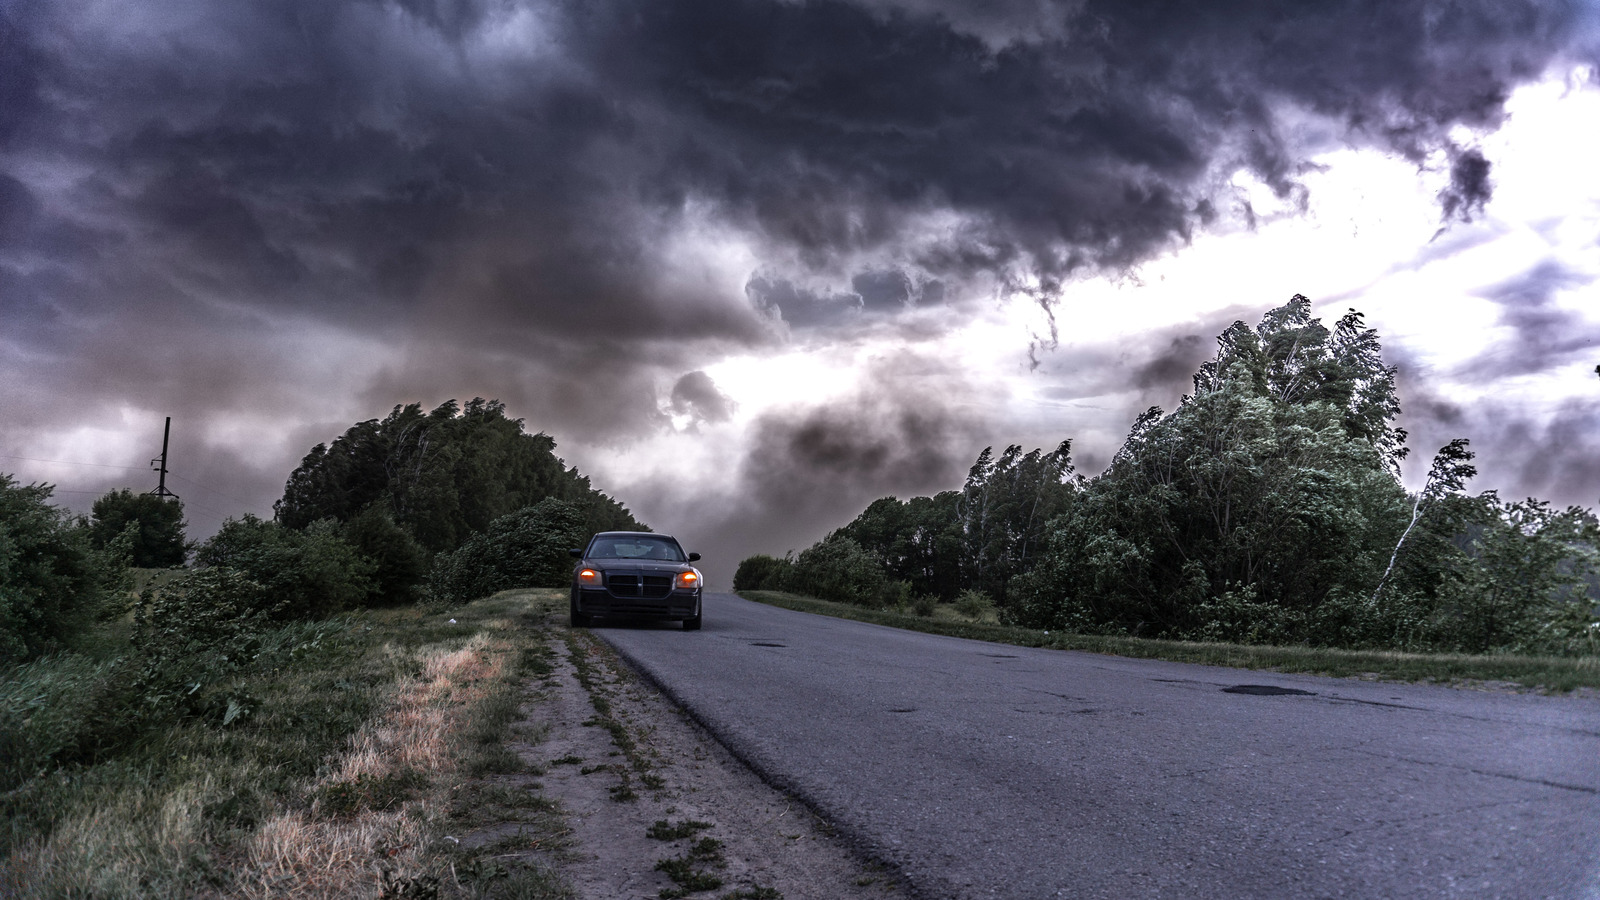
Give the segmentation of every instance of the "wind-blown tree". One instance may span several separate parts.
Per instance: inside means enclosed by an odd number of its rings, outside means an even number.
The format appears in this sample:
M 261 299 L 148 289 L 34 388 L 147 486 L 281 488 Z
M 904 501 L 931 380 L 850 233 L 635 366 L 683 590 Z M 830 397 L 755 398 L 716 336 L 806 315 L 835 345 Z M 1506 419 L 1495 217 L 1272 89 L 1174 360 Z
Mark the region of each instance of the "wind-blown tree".
M 135 494 L 126 488 L 107 493 L 94 502 L 91 514 L 91 538 L 96 548 L 102 550 L 113 544 L 132 525 L 128 546 L 131 565 L 143 568 L 161 568 L 182 566 L 188 551 L 184 531 L 186 527 L 181 501 L 167 499 L 149 494 Z
M 1154 407 L 1139 418 L 1106 472 L 1088 484 L 1068 513 L 1054 524 L 1048 561 L 1033 572 L 1015 615 L 1020 621 L 1089 630 L 1250 640 L 1301 640 L 1309 637 L 1322 605 L 1369 591 L 1395 543 L 1406 496 L 1395 476 L 1405 434 L 1391 424 L 1399 410 L 1392 369 L 1383 366 L 1376 337 L 1353 311 L 1331 332 L 1309 315 L 1309 301 L 1300 296 L 1266 315 L 1255 330 L 1237 322 L 1219 337 L 1219 353 L 1195 375 L 1195 390 L 1169 415 Z
M 1067 442 L 1050 454 L 1010 447 L 997 459 L 990 447 L 979 456 L 962 491 L 902 503 L 886 497 L 809 551 L 838 569 L 871 561 L 881 574 L 912 582 L 933 572 L 999 599 L 1003 618 L 1032 627 L 1194 639 L 1436 650 L 1600 653 L 1600 526 L 1592 513 L 1575 507 L 1559 513 L 1536 500 L 1507 504 L 1490 492 L 1471 498 L 1463 489 L 1474 473 L 1466 440 L 1452 440 L 1435 455 L 1424 489 L 1411 496 L 1398 480 L 1407 434 L 1393 422 L 1400 411 L 1393 368 L 1384 364 L 1377 334 L 1352 310 L 1330 330 L 1310 315 L 1310 301 L 1298 295 L 1251 327 L 1237 321 L 1219 337 L 1217 354 L 1194 375 L 1194 389 L 1170 414 L 1153 407 L 1138 418 L 1106 471 L 1093 479 L 1073 478 Z M 945 496 L 954 504 L 932 550 L 910 536 L 925 523 L 910 514 L 919 502 L 934 510 Z
M 326 517 L 345 523 L 377 504 L 431 553 L 452 550 L 498 517 L 553 497 L 576 506 L 584 528 L 590 531 L 643 529 L 623 505 L 591 487 L 589 479 L 554 455 L 555 441 L 544 433 L 527 434 L 520 419 L 508 419 L 500 402 L 476 398 L 460 408 L 453 399 L 425 414 L 418 403 L 396 408 L 385 419 L 357 423 L 329 445 L 316 445 L 288 479 L 283 498 L 274 506 L 279 522 L 298 529 Z
M 1066 510 L 1075 491 L 1069 439 L 1047 454 L 1038 448 L 1024 455 L 1020 445 L 1009 445 L 997 460 L 989 447 L 984 449 L 971 469 L 957 504 L 962 537 L 963 587 L 986 593 L 1004 606 L 1010 579 L 1030 569 L 1043 549 L 1047 522 Z
M 855 520 L 835 532 L 835 536 L 853 541 L 883 569 L 889 580 L 907 582 L 913 595 L 953 599 L 963 588 L 963 536 L 959 511 L 961 494 L 948 490 L 933 497 L 915 497 L 902 503 L 893 497 L 881 498 L 870 505 Z

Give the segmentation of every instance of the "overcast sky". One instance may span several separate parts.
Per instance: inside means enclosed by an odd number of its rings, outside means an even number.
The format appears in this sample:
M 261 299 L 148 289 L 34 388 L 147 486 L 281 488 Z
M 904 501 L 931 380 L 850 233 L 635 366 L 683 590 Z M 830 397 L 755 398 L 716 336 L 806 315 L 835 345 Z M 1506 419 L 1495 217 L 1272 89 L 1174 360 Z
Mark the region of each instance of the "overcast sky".
M 706 553 L 714 585 L 746 554 L 804 548 L 878 497 L 954 489 L 984 445 L 1050 446 L 1072 437 L 1080 472 L 1099 472 L 1144 407 L 1173 407 L 1221 329 L 1305 293 L 1326 320 L 1360 309 L 1399 368 L 1413 486 L 1440 444 L 1469 437 L 1482 473 L 1473 487 L 1594 507 L 1600 497 L 1600 198 L 1600 14 L 1592 3 L 1517 0 L 1157 3 L 1026 0 L 743 0 L 278 0 L 0 1 L 0 471 L 57 484 L 59 500 L 80 509 L 109 487 L 151 488 L 163 417 L 173 416 L 172 472 L 196 536 L 245 511 L 266 515 L 304 452 L 399 403 L 494 397 L 644 520 Z

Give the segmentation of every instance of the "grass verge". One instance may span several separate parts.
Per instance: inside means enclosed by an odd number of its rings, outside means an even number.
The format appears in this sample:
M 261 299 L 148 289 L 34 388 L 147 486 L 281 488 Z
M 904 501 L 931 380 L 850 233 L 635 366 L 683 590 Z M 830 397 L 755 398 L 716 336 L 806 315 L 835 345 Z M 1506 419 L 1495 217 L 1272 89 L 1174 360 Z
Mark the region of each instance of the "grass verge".
M 0 897 L 431 897 L 512 896 L 558 900 L 572 893 L 527 851 L 559 847 L 563 827 L 559 807 L 539 795 L 511 742 L 534 743 L 539 729 L 517 729 L 528 681 L 550 671 L 544 624 L 562 602 L 560 591 L 499 594 L 443 614 L 415 608 L 375 611 L 320 623 L 291 625 L 264 636 L 257 663 L 238 674 L 237 694 L 250 699 L 247 715 L 182 719 L 118 745 L 115 753 L 30 773 L 0 797 Z M 109 713 L 75 702 L 104 670 L 103 662 L 68 655 L 19 667 L 0 686 L 0 709 L 18 747 L 48 744 L 52 733 L 77 734 Z M 520 821 L 518 834 L 465 851 L 449 837 L 488 811 Z
M 1411 682 L 1429 682 L 1468 687 L 1485 684 L 1510 685 L 1562 694 L 1577 688 L 1600 688 L 1600 657 L 1567 657 L 1502 654 L 1486 655 L 1413 653 L 1393 651 L 1357 651 L 1296 646 L 1264 646 L 1163 640 L 1044 631 L 961 618 L 927 617 L 891 609 L 872 609 L 773 591 L 740 591 L 740 597 L 788 609 L 916 631 L 1021 646 L 1093 652 L 1112 655 L 1261 670 Z

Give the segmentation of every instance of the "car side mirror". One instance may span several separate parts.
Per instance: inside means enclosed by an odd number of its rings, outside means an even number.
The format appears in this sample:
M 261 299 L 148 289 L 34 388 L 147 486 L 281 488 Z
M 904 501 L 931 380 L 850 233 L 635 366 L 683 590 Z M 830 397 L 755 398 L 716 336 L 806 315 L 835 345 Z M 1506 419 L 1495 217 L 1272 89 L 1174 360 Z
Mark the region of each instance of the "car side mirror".
M 568 554 L 572 557 L 582 559 L 584 551 L 581 549 L 570 549 Z
M 692 562 L 697 561 L 701 559 L 701 554 L 692 552 L 688 554 L 688 560 Z

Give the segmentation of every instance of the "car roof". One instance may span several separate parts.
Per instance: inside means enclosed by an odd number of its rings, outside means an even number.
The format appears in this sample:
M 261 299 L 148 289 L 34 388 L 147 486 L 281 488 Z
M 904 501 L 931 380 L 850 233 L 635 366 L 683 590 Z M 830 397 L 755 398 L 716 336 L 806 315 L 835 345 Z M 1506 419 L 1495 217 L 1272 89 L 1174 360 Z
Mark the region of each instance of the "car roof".
M 673 536 L 654 532 L 622 531 L 609 531 L 596 533 L 594 538 L 605 537 L 647 537 L 664 538 L 675 540 Z

